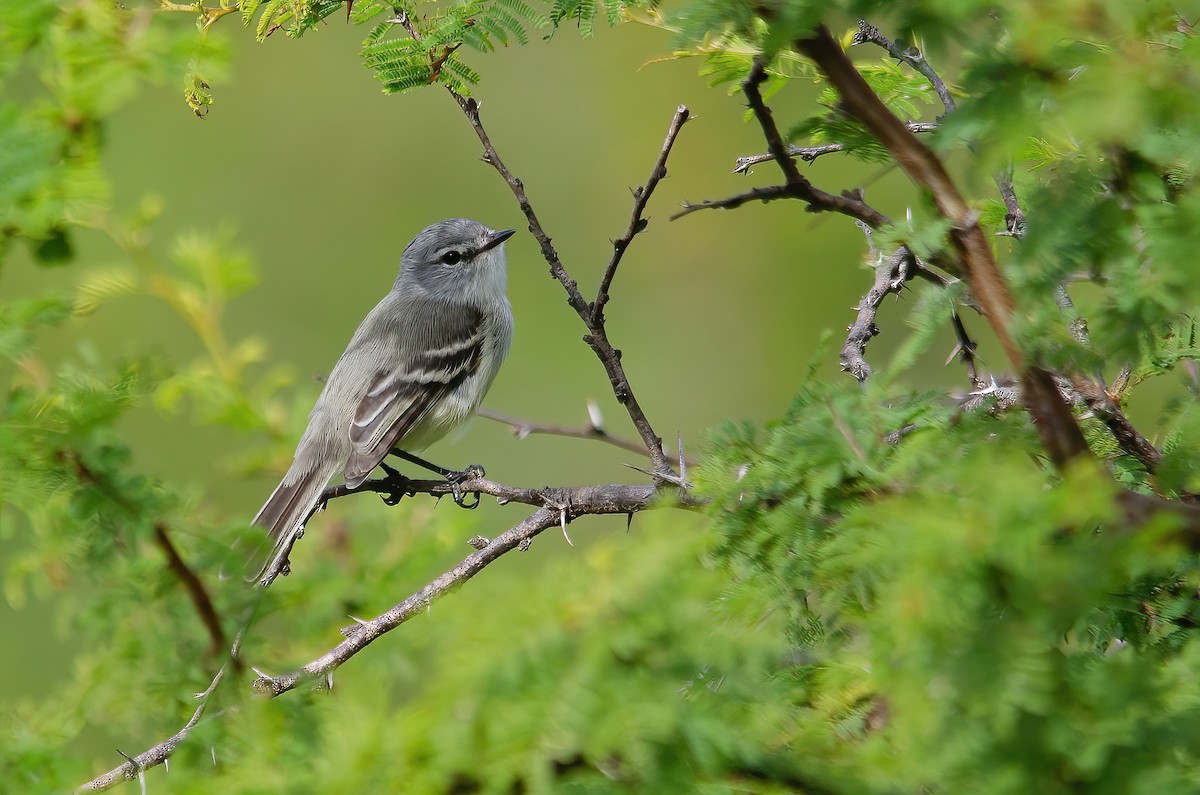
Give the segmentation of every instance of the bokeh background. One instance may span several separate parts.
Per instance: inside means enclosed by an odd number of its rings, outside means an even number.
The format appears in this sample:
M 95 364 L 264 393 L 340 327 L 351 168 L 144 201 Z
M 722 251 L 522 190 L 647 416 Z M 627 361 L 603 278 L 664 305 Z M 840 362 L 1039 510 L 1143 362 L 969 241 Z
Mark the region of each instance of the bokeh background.
M 225 234 L 256 263 L 259 285 L 231 304 L 224 321 L 230 339 L 258 338 L 267 350 L 261 369 L 285 363 L 293 377 L 288 392 L 302 417 L 359 320 L 391 285 L 402 249 L 419 228 L 456 214 L 522 231 L 508 243 L 510 292 L 518 327 L 512 353 L 484 405 L 528 421 L 580 425 L 593 398 L 612 433 L 634 435 L 623 410 L 612 398 L 602 369 L 581 339 L 583 327 L 565 303 L 504 183 L 480 158 L 480 145 L 453 100 L 440 88 L 387 97 L 357 57 L 363 30 L 334 20 L 299 41 L 277 37 L 260 44 L 231 17 L 214 26 L 211 37 L 230 54 L 230 69 L 213 82 L 215 103 L 204 120 L 187 110 L 176 82 L 145 89 L 110 119 L 105 164 L 117 213 L 133 213 L 149 200 L 162 206 L 150 246 L 164 256 L 190 232 Z M 727 419 L 765 422 L 783 413 L 814 356 L 821 376 L 836 379 L 841 336 L 870 280 L 861 233 L 845 218 L 810 215 L 795 201 L 667 219 L 685 201 L 721 197 L 779 179 L 770 163 L 745 176 L 732 173 L 734 159 L 766 148 L 738 93 L 709 87 L 695 59 L 671 60 L 668 32 L 630 23 L 583 40 L 567 27 L 550 39 L 474 58 L 485 79 L 476 91 L 491 138 L 508 165 L 520 178 L 571 274 L 590 298 L 616 238 L 628 224 L 632 188 L 646 179 L 676 105 L 686 104 L 696 118 L 683 129 L 649 210 L 650 226 L 626 255 L 607 310 L 609 329 L 648 416 L 670 445 L 679 434 L 689 455 L 702 455 L 706 430 Z M 202 427 L 146 404 L 121 425 L 138 467 L 190 491 L 194 499 L 247 522 L 273 487 L 272 472 L 244 477 L 229 460 L 247 441 L 227 428 Z M 638 457 L 591 442 L 536 436 L 517 441 L 505 426 L 477 418 L 461 441 L 440 443 L 426 455 L 451 467 L 480 462 L 496 480 L 532 485 L 638 481 L 644 477 L 622 465 Z M 47 334 L 40 354 L 46 361 L 107 360 L 150 349 L 177 363 L 202 354 L 200 342 L 168 307 L 151 297 L 128 297 Z M 0 700 L 37 698 L 66 676 L 78 647 L 66 626 L 48 626 L 54 595 L 41 593 L 18 609 L 0 602 L 0 633 L 30 640 L 0 660 Z M 6 297 L 70 291 L 89 271 L 125 260 L 107 236 L 83 231 L 78 237 L 78 259 L 72 266 L 47 270 L 17 248 L 0 274 Z M 868 198 L 892 217 L 903 217 L 915 196 L 897 171 L 829 156 L 803 169 L 819 187 L 833 191 L 865 184 Z M 489 577 L 513 579 L 567 566 L 598 536 L 626 532 L 621 519 L 580 521 L 572 527 L 575 550 L 556 539 Z M 966 387 L 962 369 L 942 365 L 953 344 L 948 334 L 915 375 L 923 387 Z M 904 301 L 889 301 L 879 318 L 884 334 L 868 350 L 870 360 L 883 363 L 905 335 Z M 523 508 L 485 503 L 463 530 L 492 536 L 520 519 Z M 813 92 L 797 82 L 771 101 L 782 127 L 812 112 Z M 300 573 L 277 585 L 282 589 L 304 589 L 305 557 L 322 554 L 318 525 L 292 556 Z M 695 530 L 700 519 L 676 514 L 653 525 L 665 533 Z M 985 360 L 996 361 L 980 321 L 967 317 Z M 20 551 L 20 528 L 5 534 L 0 556 Z M 97 752 L 132 740 L 93 735 L 88 742 Z M 429 570 L 422 579 L 396 584 L 397 599 L 441 571 Z M 191 26 L 187 15 L 174 15 L 169 24 Z

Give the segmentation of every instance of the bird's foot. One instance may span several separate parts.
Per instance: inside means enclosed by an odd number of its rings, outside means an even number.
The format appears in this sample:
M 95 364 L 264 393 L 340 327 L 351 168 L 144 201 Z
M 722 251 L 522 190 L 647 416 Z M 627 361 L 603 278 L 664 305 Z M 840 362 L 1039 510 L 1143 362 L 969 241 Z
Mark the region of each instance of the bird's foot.
M 485 477 L 486 473 L 482 466 L 472 463 L 462 470 L 456 471 L 447 471 L 444 475 L 451 488 L 451 493 L 455 503 L 465 509 L 472 510 L 478 507 L 480 500 L 480 492 L 462 492 L 460 487 L 464 482 Z M 473 494 L 474 502 L 469 501 L 469 497 Z
M 411 494 L 408 488 L 410 480 L 397 470 L 381 462 L 380 466 L 388 475 L 383 480 L 388 489 L 379 492 L 381 498 L 386 505 L 393 506 L 397 504 L 406 496 Z

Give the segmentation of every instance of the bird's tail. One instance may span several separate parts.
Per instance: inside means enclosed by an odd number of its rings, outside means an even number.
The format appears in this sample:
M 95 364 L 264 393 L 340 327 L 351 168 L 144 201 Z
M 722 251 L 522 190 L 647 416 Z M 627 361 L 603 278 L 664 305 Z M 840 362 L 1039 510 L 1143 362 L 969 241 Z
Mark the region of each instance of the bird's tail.
M 326 485 L 334 473 L 322 467 L 307 471 L 297 471 L 295 464 L 254 518 L 253 524 L 267 530 L 274 547 L 254 579 L 263 586 L 268 585 L 276 576 L 286 571 L 288 555 L 294 543 L 303 533 L 305 524 L 315 508 Z

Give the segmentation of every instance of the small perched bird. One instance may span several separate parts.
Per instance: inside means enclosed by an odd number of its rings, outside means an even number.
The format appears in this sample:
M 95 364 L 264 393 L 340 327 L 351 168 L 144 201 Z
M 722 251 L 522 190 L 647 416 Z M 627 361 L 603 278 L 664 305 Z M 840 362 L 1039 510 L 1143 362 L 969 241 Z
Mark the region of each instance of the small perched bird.
M 268 531 L 275 546 L 256 579 L 265 586 L 286 569 L 288 553 L 331 478 L 341 472 L 350 487 L 360 485 L 394 448 L 417 453 L 469 419 L 481 403 L 509 349 L 514 325 L 506 290 L 504 242 L 515 233 L 512 229 L 494 231 L 473 220 L 454 218 L 431 225 L 418 234 L 405 249 L 393 289 L 367 314 L 329 375 L 285 476 L 253 521 Z

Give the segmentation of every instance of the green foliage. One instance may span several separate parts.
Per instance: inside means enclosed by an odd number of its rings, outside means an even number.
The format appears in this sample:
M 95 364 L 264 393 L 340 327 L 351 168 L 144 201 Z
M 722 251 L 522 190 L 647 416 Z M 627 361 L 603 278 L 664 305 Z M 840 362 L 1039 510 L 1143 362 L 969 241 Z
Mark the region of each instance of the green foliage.
M 815 384 L 804 388 L 786 417 L 762 434 L 726 427 L 715 440 L 718 454 L 705 466 L 702 484 L 716 498 L 714 517 L 725 539 L 717 550 L 751 598 L 766 598 L 787 620 L 787 634 L 796 645 L 797 721 L 841 750 L 841 761 L 862 779 L 837 779 L 832 791 L 1066 792 L 1073 786 L 1135 792 L 1149 775 L 1163 791 L 1188 791 L 1200 778 L 1200 761 L 1188 739 L 1200 728 L 1200 692 L 1188 672 L 1200 661 L 1200 647 L 1185 619 L 1197 605 L 1185 585 L 1199 579 L 1194 560 L 1163 541 L 1167 523 L 1129 535 L 1122 527 L 1111 480 L 1101 467 L 1082 465 L 1059 481 L 1035 462 L 1037 442 L 1022 416 L 956 415 L 933 395 L 885 403 L 874 393 Z M 899 444 L 880 443 L 887 432 L 915 426 Z M 810 769 L 828 773 L 827 762 L 815 758 Z
M 1027 416 L 974 385 L 969 399 L 929 387 L 920 368 L 953 312 L 973 304 L 963 285 L 918 288 L 904 315 L 909 328 L 867 384 L 822 381 L 813 365 L 786 414 L 762 427 L 729 422 L 714 432 L 694 480 L 710 503 L 702 516 L 661 511 L 599 536 L 561 567 L 546 563 L 549 533 L 528 556 L 514 555 L 339 671 L 336 692 L 297 692 L 267 703 L 247 699 L 247 672 L 231 669 L 206 718 L 172 758 L 172 791 L 653 792 L 1188 792 L 1200 789 L 1199 568 L 1169 515 L 1130 522 L 1127 492 L 1186 501 L 1200 491 L 1197 345 L 1200 113 L 1189 92 L 1200 69 L 1200 44 L 1165 1 L 1129 4 L 799 2 L 635 2 L 495 0 L 393 4 L 267 0 L 154 11 L 94 3 L 0 3 L 0 78 L 8 90 L 0 115 L 0 225 L 5 243 L 22 239 L 42 265 L 70 260 L 81 225 L 108 237 L 119 259 L 78 269 L 72 296 L 6 297 L 0 311 L 0 510 L 5 601 L 53 600 L 60 627 L 89 642 L 53 698 L 7 707 L 0 721 L 0 763 L 8 787 L 63 790 L 120 761 L 87 745 L 101 729 L 131 753 L 177 730 L 222 661 L 166 551 L 170 544 L 208 588 L 228 640 L 252 597 L 237 575 L 262 539 L 213 497 L 232 476 L 283 469 L 316 387 L 295 388 L 287 366 L 268 368 L 264 343 L 227 331 L 227 308 L 257 280 L 233 232 L 183 235 L 163 254 L 150 238 L 156 202 L 121 220 L 112 216 L 101 165 L 106 121 L 143 82 L 183 79 L 188 107 L 203 116 L 224 61 L 212 27 L 235 9 L 256 38 L 308 35 L 341 10 L 369 30 L 360 55 L 390 94 L 438 83 L 464 94 L 483 78 L 461 55 L 529 41 L 535 31 L 639 19 L 672 31 L 672 57 L 698 57 L 710 85 L 737 88 L 760 53 L 767 64 L 767 97 L 799 80 L 819 85 L 816 112 L 792 126 L 792 138 L 845 144 L 847 155 L 875 163 L 889 158 L 792 46 L 817 26 L 877 13 L 950 75 L 961 105 L 930 138 L 993 232 L 1005 225 L 991 176 L 1010 165 L 1029 222 L 1026 237 L 996 244 L 1017 306 L 1012 328 L 1029 359 L 1100 378 L 1122 404 L 1152 388 L 1170 392 L 1155 420 L 1140 426 L 1163 454 L 1157 468 L 1135 458 L 1097 417 L 1076 412 L 1095 459 L 1054 470 Z M 473 519 L 412 500 L 387 513 L 369 498 L 333 506 L 301 550 L 304 575 L 274 584 L 245 643 L 246 658 L 292 665 L 329 646 L 331 628 L 427 581 L 463 556 Z M 235 429 L 239 441 L 185 484 L 144 464 L 121 430 L 136 412 L 158 411 L 176 429 Z M 924 78 L 885 56 L 856 54 L 868 85 L 904 120 L 941 112 Z M 97 313 L 140 303 L 169 308 L 171 327 L 118 353 L 94 351 L 86 334 Z M 920 201 L 908 221 L 875 234 L 881 249 L 905 244 L 926 260 L 953 253 L 954 224 Z M 1064 314 L 1058 289 L 1065 284 L 1078 305 Z M 1086 339 L 1071 330 L 1075 317 L 1088 319 Z

